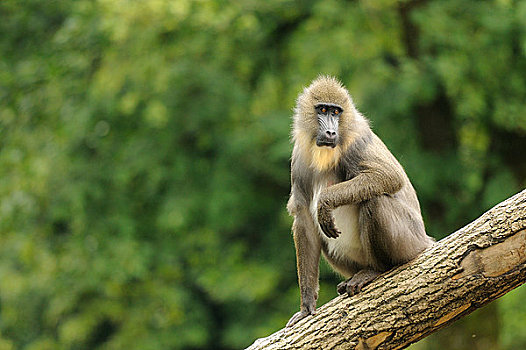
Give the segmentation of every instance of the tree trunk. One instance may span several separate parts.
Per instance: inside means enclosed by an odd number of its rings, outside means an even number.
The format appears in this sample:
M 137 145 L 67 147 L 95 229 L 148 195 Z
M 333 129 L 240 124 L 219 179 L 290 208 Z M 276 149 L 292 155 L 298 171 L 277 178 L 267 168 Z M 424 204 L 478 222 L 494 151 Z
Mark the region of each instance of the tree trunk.
M 283 329 L 265 338 L 259 339 L 247 349 L 402 349 L 455 321 L 512 290 L 526 281 L 526 189 L 516 195 L 499 204 L 468 225 L 436 243 L 412 261 L 380 276 L 357 295 L 350 298 L 339 296 L 321 307 L 313 317 L 308 317 L 292 327 Z

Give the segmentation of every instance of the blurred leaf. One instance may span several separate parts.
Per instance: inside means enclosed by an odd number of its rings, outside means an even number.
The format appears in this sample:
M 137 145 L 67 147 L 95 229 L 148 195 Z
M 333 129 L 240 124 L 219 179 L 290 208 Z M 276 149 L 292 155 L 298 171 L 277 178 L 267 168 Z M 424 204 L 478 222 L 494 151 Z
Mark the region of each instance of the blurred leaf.
M 526 145 L 526 29 L 526 4 L 518 1 L 441 1 L 423 2 L 383 0 L 346 2 L 338 0 L 200 1 L 79 0 L 74 2 L 0 1 L 0 254 L 0 335 L 0 349 L 144 348 L 149 349 L 239 349 L 282 326 L 298 305 L 294 250 L 285 206 L 290 189 L 290 119 L 297 94 L 319 73 L 337 75 L 349 89 L 359 110 L 370 119 L 373 128 L 404 166 L 419 195 L 428 231 L 439 238 L 477 217 L 482 212 L 526 185 L 525 149 Z M 512 294 L 499 308 L 500 320 L 486 338 L 505 349 L 525 347 L 520 327 L 523 308 Z M 320 304 L 334 297 L 338 277 L 322 263 Z M 443 336 L 444 346 L 454 350 L 456 344 L 474 343 L 461 326 Z M 484 317 L 475 316 L 469 329 L 485 329 Z

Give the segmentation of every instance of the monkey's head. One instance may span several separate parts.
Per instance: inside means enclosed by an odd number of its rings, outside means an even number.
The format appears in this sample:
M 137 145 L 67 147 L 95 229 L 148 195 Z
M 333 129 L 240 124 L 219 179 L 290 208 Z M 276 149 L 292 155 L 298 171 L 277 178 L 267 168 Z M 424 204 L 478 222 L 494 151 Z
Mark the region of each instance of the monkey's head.
M 357 132 L 356 121 L 360 116 L 354 107 L 349 93 L 337 79 L 329 76 L 321 76 L 316 79 L 299 95 L 295 109 L 293 135 L 295 142 L 300 144 L 300 148 L 312 156 L 313 165 L 320 169 L 325 169 L 334 165 L 337 161 L 342 150 L 349 146 Z

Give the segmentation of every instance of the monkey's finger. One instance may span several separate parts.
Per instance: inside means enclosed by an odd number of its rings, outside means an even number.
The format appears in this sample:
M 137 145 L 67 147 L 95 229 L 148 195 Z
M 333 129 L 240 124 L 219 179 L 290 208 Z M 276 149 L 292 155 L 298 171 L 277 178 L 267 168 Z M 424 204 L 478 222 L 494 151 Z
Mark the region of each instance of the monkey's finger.
M 334 238 L 331 231 L 324 225 L 322 228 L 323 233 L 329 238 Z
M 334 238 L 338 238 L 339 236 L 339 232 L 337 230 L 333 229 L 329 231 L 331 232 L 331 237 Z
M 358 284 L 353 284 L 352 288 L 352 292 L 354 296 L 355 295 L 359 293 L 360 289 L 360 285 Z
M 327 236 L 330 238 L 337 238 L 340 234 L 340 232 L 339 231 L 335 229 L 334 225 L 331 221 L 330 223 L 324 223 L 321 225 L 322 229 L 326 236 Z
M 334 238 L 327 224 L 326 224 L 322 222 L 320 224 L 320 228 L 321 228 L 323 233 L 328 237 L 330 238 Z
M 340 234 L 340 233 L 333 225 L 330 229 L 333 238 L 338 238 Z
M 339 295 L 342 295 L 348 292 L 347 291 L 348 280 L 342 282 L 337 285 L 337 291 Z
M 361 292 L 363 285 L 362 283 L 357 283 L 354 288 L 354 294 L 357 294 Z
M 329 224 L 329 229 L 333 236 L 333 238 L 337 238 L 340 234 L 340 233 L 336 228 L 333 221 L 332 220 Z
M 355 290 L 356 286 L 354 283 L 349 283 L 347 286 L 347 293 L 349 297 L 353 296 L 353 295 L 357 294 L 357 291 Z
M 302 310 L 304 311 L 300 311 L 294 314 L 291 319 L 287 322 L 286 327 L 291 327 L 298 322 L 304 318 L 310 315 L 314 315 L 316 312 L 316 310 Z

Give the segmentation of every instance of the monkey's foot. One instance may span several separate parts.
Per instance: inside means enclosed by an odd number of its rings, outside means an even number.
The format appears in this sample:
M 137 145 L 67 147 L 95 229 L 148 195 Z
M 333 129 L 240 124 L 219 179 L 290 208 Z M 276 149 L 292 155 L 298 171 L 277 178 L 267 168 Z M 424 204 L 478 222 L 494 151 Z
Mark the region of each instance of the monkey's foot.
M 345 281 L 338 284 L 337 290 L 340 295 L 347 293 L 349 297 L 361 292 L 362 288 L 376 278 L 381 272 L 370 270 L 361 270 L 352 277 Z
M 314 315 L 315 313 L 315 311 L 314 311 L 302 310 L 304 311 L 300 311 L 294 314 L 288 322 L 287 321 L 286 328 L 287 328 L 292 326 L 304 318 L 310 315 Z

